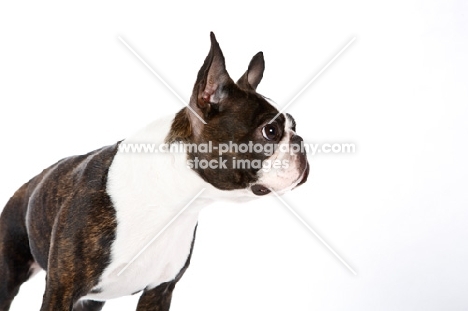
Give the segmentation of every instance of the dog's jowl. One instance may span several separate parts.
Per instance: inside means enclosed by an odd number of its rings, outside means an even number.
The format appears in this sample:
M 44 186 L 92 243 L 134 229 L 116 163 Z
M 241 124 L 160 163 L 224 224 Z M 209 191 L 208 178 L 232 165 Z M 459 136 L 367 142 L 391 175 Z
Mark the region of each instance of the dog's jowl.
M 46 284 L 41 311 L 71 310 L 100 310 L 107 299 L 142 292 L 137 310 L 169 310 L 173 289 L 189 265 L 195 239 L 199 210 L 211 203 L 224 200 L 243 202 L 268 195 L 273 191 L 279 194 L 289 191 L 306 181 L 309 169 L 305 153 L 300 147 L 303 141 L 296 133 L 296 121 L 288 114 L 280 114 L 267 98 L 257 93 L 256 89 L 263 76 L 264 60 L 261 52 L 253 57 L 244 75 L 235 83 L 227 73 L 223 55 L 215 36 L 211 33 L 211 49 L 198 73 L 189 105 L 171 117 L 159 119 L 125 140 L 83 155 L 66 158 L 47 168 L 20 187 L 7 203 L 0 216 L 0 311 L 8 310 L 21 285 L 40 269 L 47 271 Z M 150 144 L 165 152 L 141 152 L 137 144 Z M 201 194 L 185 210 L 181 211 L 197 194 Z

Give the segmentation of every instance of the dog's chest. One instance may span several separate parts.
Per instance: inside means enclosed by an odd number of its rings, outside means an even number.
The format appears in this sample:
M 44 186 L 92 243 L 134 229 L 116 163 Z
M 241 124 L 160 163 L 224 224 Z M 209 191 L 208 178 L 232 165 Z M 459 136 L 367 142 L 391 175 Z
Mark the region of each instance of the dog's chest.
M 87 298 L 106 300 L 134 293 L 147 288 L 153 288 L 162 283 L 172 281 L 186 265 L 187 260 L 191 253 L 197 220 L 197 215 L 193 213 L 183 214 L 161 233 L 165 225 L 170 222 L 172 215 L 167 214 L 162 216 L 160 221 L 153 219 L 147 215 L 139 214 L 132 217 L 118 218 L 117 237 L 112 247 L 112 258 L 110 264 L 102 275 L 100 283 L 94 289 L 93 293 L 89 294 Z
M 141 154 L 127 154 L 117 153 L 109 170 L 107 186 L 106 190 L 110 197 L 116 212 L 116 237 L 111 248 L 111 262 L 101 275 L 100 282 L 85 298 L 103 300 L 131 294 L 147 288 L 153 288 L 162 283 L 172 281 L 185 266 L 190 254 L 199 212 L 206 200 L 198 199 L 184 210 L 184 208 L 202 187 L 201 179 L 192 172 L 186 169 L 184 156 Z M 157 141 L 157 137 L 150 140 Z M 177 214 L 183 209 L 183 213 Z M 152 131 L 157 133 L 162 131 Z

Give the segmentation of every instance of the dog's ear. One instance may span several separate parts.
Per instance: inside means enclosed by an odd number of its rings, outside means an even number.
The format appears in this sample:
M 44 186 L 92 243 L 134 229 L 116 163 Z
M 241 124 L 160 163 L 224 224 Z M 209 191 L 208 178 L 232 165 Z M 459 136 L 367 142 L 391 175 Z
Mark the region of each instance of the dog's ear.
M 210 33 L 211 43 L 211 47 L 202 67 L 200 68 L 194 88 L 192 96 L 191 104 L 195 110 L 199 110 L 207 119 L 214 108 L 213 106 L 219 103 L 227 94 L 226 90 L 229 85 L 234 84 L 227 72 L 225 66 L 225 60 L 219 45 L 213 32 Z
M 251 60 L 247 70 L 243 75 L 238 81 L 237 84 L 242 88 L 250 88 L 255 90 L 262 79 L 265 67 L 263 53 L 259 52 Z

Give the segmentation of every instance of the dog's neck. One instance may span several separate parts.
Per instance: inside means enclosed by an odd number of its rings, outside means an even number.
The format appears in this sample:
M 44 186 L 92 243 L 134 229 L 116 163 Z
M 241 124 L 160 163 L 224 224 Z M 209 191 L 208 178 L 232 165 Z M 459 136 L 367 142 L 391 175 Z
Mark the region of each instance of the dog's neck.
M 193 134 L 188 108 L 183 108 L 176 114 L 171 125 L 170 130 L 165 139 L 165 143 L 170 144 L 177 142 L 189 143 L 191 138 Z
M 204 189 L 202 193 L 192 204 L 190 210 L 195 211 L 217 200 L 240 201 L 248 201 L 257 197 L 246 190 L 222 191 L 205 182 L 197 173 L 187 167 L 187 154 L 180 152 L 161 153 L 135 152 L 119 152 L 116 155 L 110 169 L 108 184 L 108 188 L 114 195 L 119 197 L 119 202 L 126 201 L 132 201 L 136 208 L 140 206 L 155 206 L 178 209 L 193 198 L 197 193 Z M 127 146 L 134 144 L 153 144 L 156 150 L 160 145 L 170 142 L 176 144 L 182 144 L 192 143 L 189 138 L 187 127 L 188 117 L 183 109 L 175 117 L 171 116 L 161 118 L 151 123 L 120 143 Z M 156 193 L 155 189 L 165 189 L 165 193 Z M 180 131 L 174 131 L 174 128 L 180 128 Z

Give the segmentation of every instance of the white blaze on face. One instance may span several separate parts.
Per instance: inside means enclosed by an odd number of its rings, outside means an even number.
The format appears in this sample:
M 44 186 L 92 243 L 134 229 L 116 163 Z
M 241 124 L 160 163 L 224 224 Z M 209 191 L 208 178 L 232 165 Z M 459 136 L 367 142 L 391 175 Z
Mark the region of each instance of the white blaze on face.
M 285 127 L 283 136 L 275 152 L 269 157 L 267 161 L 270 161 L 269 169 L 262 169 L 258 172 L 259 178 L 257 183 L 266 187 L 280 194 L 288 191 L 295 187 L 301 180 L 306 169 L 304 165 L 304 155 L 292 152 L 290 141 L 295 134 L 295 133 L 292 129 L 292 120 L 287 116 L 283 114 L 285 118 Z

